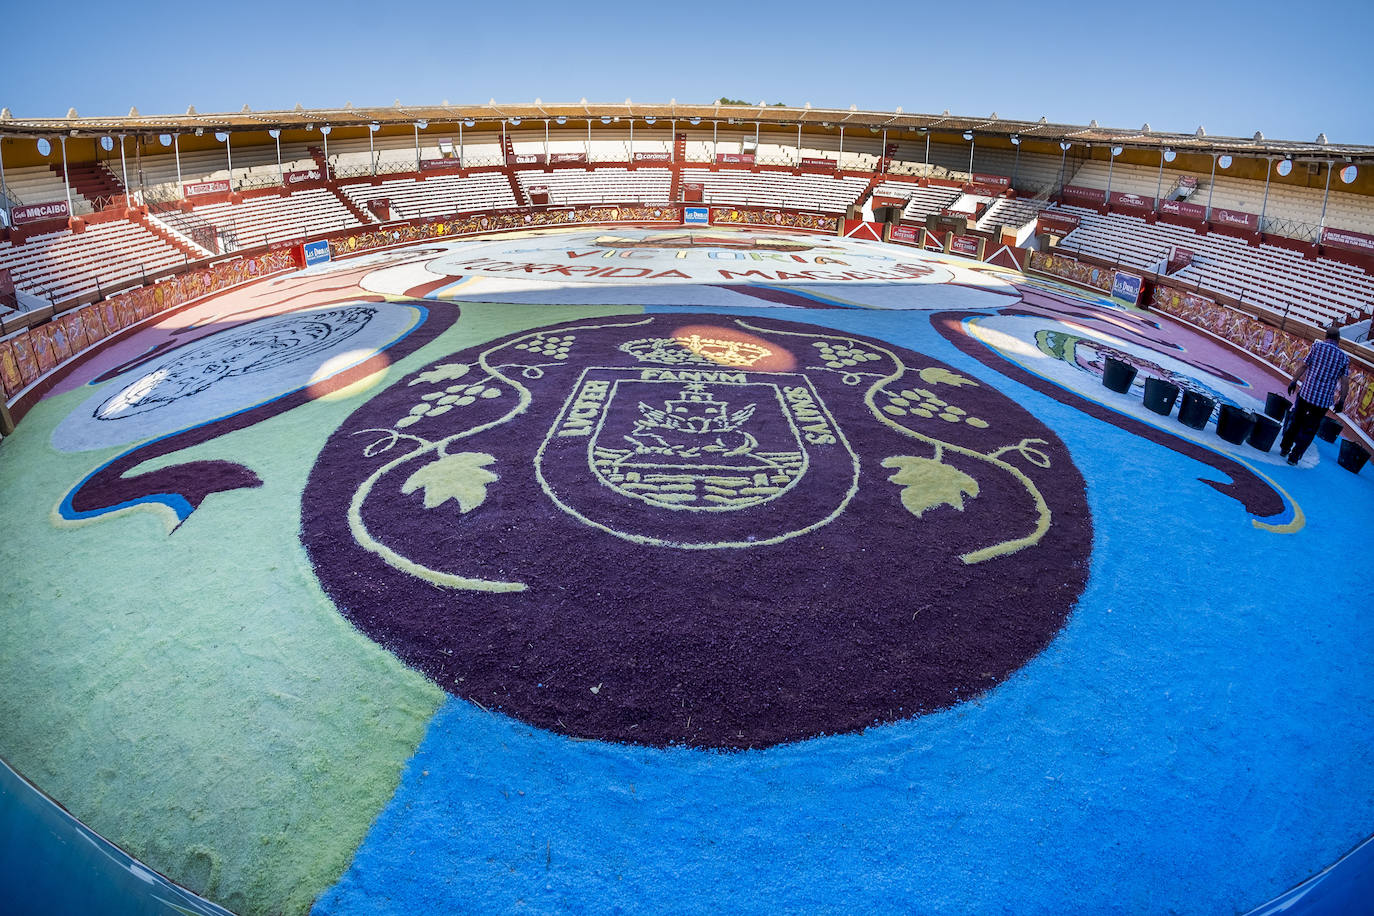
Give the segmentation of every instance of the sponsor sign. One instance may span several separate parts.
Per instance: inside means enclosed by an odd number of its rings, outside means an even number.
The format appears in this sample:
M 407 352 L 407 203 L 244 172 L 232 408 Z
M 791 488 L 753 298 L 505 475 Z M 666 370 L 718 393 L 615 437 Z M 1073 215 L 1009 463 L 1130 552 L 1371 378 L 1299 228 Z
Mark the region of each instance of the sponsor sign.
M 1065 213 L 1042 211 L 1037 218 L 1037 233 L 1053 235 L 1062 237 L 1067 235 L 1079 226 L 1080 220 L 1077 215 Z
M 1217 225 L 1231 226 L 1244 229 L 1253 232 L 1258 231 L 1259 215 L 1221 208 L 1212 208 L 1211 222 Z
M 1004 191 L 1010 189 L 1010 178 L 1007 176 L 979 173 L 973 173 L 972 178 L 974 184 L 984 186 L 995 188 L 1000 191 Z
M 70 215 L 68 205 L 65 201 L 50 202 L 14 207 L 11 212 L 12 225 L 17 227 L 22 225 L 49 220 L 66 219 Z
M 1207 213 L 1205 207 L 1180 201 L 1167 201 L 1160 201 L 1159 208 L 1160 213 L 1184 218 L 1193 221 L 1202 221 Z
M 1071 186 L 1064 186 L 1062 195 L 1063 201 L 1073 205 L 1089 207 L 1097 207 L 1103 203 L 1104 192 L 1099 189 Z
M 956 235 L 951 239 L 950 252 L 970 257 L 978 257 L 979 253 L 979 237 Z
M 709 225 L 709 208 L 705 207 L 684 207 L 684 223 L 688 225 Z
M 305 265 L 308 267 L 331 260 L 329 241 L 319 240 L 317 241 L 307 242 L 303 245 Z
M 1192 250 L 1176 246 L 1172 246 L 1170 255 L 1166 269 L 1166 274 L 1172 274 L 1186 267 L 1192 263 L 1195 254 Z
M 586 153 L 555 153 L 550 156 L 550 163 L 555 164 L 580 163 L 584 164 L 588 161 Z
M 375 198 L 368 201 L 366 204 L 369 211 L 380 220 L 384 222 L 390 220 L 390 202 L 389 198 Z
M 889 207 L 890 208 L 904 208 L 908 202 L 904 199 L 896 197 L 874 195 L 871 199 L 872 205 L 875 208 Z
M 755 164 L 755 154 L 742 154 L 724 153 L 716 155 L 716 162 L 719 164 L 742 164 L 752 166 Z
M 1117 270 L 1115 274 L 1111 291 L 1112 298 L 1124 301 L 1133 306 L 1138 303 L 1142 286 L 1142 278 L 1128 273 Z
M 421 160 L 421 171 L 427 171 L 445 169 L 453 169 L 460 168 L 460 161 L 456 158 L 443 158 L 439 159 L 427 159 Z
M 507 164 L 524 166 L 533 165 L 542 165 L 546 164 L 545 156 L 541 154 L 519 154 L 507 156 Z
M 800 158 L 800 165 L 802 168 L 837 169 L 837 162 L 828 158 L 806 157 Z
M 1341 249 L 1366 254 L 1374 254 L 1374 236 L 1364 234 L 1342 229 L 1326 228 L 1322 231 L 1321 242 L 1323 246 Z
M 285 172 L 283 178 L 285 185 L 289 187 L 303 182 L 318 181 L 322 180 L 323 176 L 320 169 L 316 168 L 311 169 Z
M 183 195 L 188 198 L 220 193 L 229 193 L 231 189 L 229 180 L 213 180 L 204 182 L 188 183 L 183 185 Z
M 890 233 L 890 240 L 894 242 L 900 242 L 910 244 L 917 244 L 918 240 L 918 228 L 909 226 L 899 226 L 892 229 Z
M 1192 190 L 1196 190 L 1198 186 L 1198 178 L 1195 176 L 1184 176 L 1179 178 L 1177 185 L 1180 188 L 1186 188 Z
M 634 162 L 671 162 L 671 154 L 667 152 L 642 152 L 634 154 Z
M 1134 193 L 1120 192 L 1112 192 L 1110 198 L 1112 207 L 1130 212 L 1141 213 L 1154 211 L 1155 201 L 1154 197 L 1143 197 Z

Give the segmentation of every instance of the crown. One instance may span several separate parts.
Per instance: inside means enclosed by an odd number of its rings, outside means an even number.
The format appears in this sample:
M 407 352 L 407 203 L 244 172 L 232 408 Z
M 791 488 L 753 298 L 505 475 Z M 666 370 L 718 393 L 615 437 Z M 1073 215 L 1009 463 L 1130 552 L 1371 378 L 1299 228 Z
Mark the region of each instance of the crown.
M 642 362 L 657 362 L 677 365 L 694 364 L 718 366 L 748 367 L 773 354 L 770 349 L 760 345 L 737 340 L 703 337 L 699 333 L 669 338 L 645 338 L 624 343 L 619 349 L 632 355 Z

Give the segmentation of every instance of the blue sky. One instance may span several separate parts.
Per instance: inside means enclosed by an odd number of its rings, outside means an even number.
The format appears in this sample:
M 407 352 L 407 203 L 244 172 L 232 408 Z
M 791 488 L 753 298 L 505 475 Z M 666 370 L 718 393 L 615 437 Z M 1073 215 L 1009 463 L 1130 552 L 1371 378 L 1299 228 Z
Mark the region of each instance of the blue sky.
M 7 52 L 0 101 L 18 116 L 61 116 L 73 105 L 82 115 L 183 112 L 189 103 L 206 111 L 375 104 L 508 101 L 709 101 L 722 95 L 788 104 L 983 115 L 1083 123 L 1095 118 L 1105 126 L 1192 131 L 1201 123 L 1209 133 L 1311 141 L 1323 130 L 1333 142 L 1374 144 L 1374 85 L 1367 46 L 1374 22 L 1374 3 L 1347 4 L 1320 15 L 1299 3 L 1063 3 L 894 4 L 703 2 L 684 9 L 643 2 L 352 2 L 281 4 L 253 0 L 201 5 L 160 2 L 124 4 L 87 0 L 58 4 L 29 1 L 6 10 Z

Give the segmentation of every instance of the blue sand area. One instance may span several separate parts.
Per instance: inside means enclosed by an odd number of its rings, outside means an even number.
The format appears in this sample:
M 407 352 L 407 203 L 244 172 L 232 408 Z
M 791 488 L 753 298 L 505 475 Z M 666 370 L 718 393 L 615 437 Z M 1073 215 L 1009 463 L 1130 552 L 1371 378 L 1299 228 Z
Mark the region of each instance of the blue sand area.
M 607 912 L 1236 913 L 1265 903 L 1335 861 L 1369 835 L 1374 798 L 1374 636 L 1367 563 L 1360 558 L 1374 519 L 1374 474 L 1352 475 L 1335 465 L 1335 446 L 1320 442 L 1317 468 L 1273 470 L 1270 478 L 1301 507 L 1307 525 L 1291 535 L 1257 529 L 1242 507 L 1197 479 L 1220 479 L 1216 470 L 1086 415 L 998 374 L 942 339 L 923 314 L 808 310 L 804 320 L 912 347 L 1010 395 L 1063 438 L 1087 482 L 1095 529 L 1090 581 L 1064 629 L 1045 651 L 992 691 L 943 712 L 855 733 L 736 754 L 570 740 L 452 698 L 442 707 L 343 879 L 315 904 L 318 914 L 449 912 Z M 796 313 L 771 309 L 728 311 L 728 317 L 797 318 Z

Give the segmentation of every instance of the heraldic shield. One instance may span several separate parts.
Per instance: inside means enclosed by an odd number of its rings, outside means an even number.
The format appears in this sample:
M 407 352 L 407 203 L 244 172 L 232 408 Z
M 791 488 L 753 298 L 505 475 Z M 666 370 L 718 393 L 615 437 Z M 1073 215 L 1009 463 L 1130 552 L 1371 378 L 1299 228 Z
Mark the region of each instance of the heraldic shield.
M 537 453 L 537 471 L 546 492 L 564 511 L 595 527 L 638 542 L 699 549 L 775 543 L 819 527 L 842 511 L 857 489 L 860 463 L 814 386 L 803 374 L 703 368 L 641 366 L 585 369 Z

